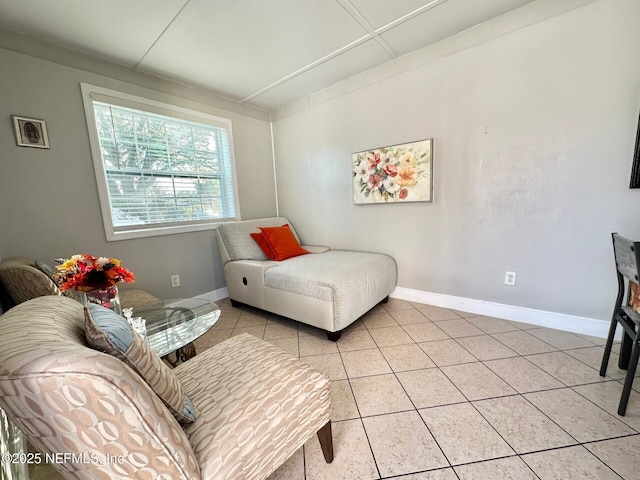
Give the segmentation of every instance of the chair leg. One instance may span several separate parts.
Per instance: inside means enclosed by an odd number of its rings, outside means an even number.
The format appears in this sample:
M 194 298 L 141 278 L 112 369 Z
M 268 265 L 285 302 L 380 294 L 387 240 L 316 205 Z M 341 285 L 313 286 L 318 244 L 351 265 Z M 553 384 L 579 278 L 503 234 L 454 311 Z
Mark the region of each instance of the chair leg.
M 637 367 L 640 355 L 640 347 L 637 335 L 633 342 L 633 346 L 623 390 L 618 410 L 618 415 L 625 416 L 628 401 L 630 396 L 631 390 Z
M 331 421 L 330 421 L 322 427 L 317 433 L 317 434 L 321 447 L 326 463 L 330 463 L 334 460 L 333 443 L 332 436 Z
M 633 345 L 633 339 L 626 331 L 623 327 L 623 332 L 620 347 L 619 356 L 618 367 L 623 370 L 628 370 L 629 360 Z
M 340 339 L 341 335 L 341 331 L 335 332 L 331 332 L 327 331 L 327 339 L 331 341 L 336 342 Z
M 617 325 L 617 321 L 614 313 L 614 317 L 612 319 L 608 336 L 604 352 L 601 366 L 600 371 L 600 376 L 605 377 L 611 351 Z

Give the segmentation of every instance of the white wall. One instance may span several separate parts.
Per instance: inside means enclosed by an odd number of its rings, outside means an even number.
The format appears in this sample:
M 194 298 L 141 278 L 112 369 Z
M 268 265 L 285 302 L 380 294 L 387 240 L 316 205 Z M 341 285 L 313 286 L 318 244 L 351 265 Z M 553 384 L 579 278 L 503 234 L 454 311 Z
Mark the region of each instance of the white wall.
M 232 120 L 242 218 L 247 219 L 274 215 L 276 206 L 271 149 L 270 127 L 266 113 L 237 107 L 233 112 L 216 106 L 225 102 L 205 93 L 136 73 L 118 66 L 82 58 L 69 52 L 53 51 L 68 63 L 76 63 L 87 69 L 60 64 L 1 48 L 5 38 L 28 49 L 35 43 L 27 39 L 17 43 L 16 36 L 0 35 L 0 197 L 0 255 L 4 258 L 17 255 L 28 256 L 50 263 L 56 258 L 83 252 L 118 258 L 137 275 L 136 285 L 165 298 L 197 295 L 225 287 L 213 230 L 106 243 L 79 82 L 85 82 L 196 109 Z M 11 122 L 11 114 L 46 119 L 51 150 L 16 147 Z M 182 287 L 170 288 L 170 274 L 180 274 Z M 40 52 L 47 50 L 45 45 L 33 50 Z
M 274 122 L 277 179 L 280 213 L 290 218 L 305 241 L 340 248 L 385 252 L 397 259 L 400 287 L 598 319 L 609 318 L 616 289 L 610 234 L 614 230 L 633 238 L 640 238 L 640 190 L 628 190 L 640 99 L 640 2 L 633 0 L 602 0 L 494 39 L 484 37 L 485 28 L 463 32 L 476 46 L 448 55 L 451 40 L 424 49 L 424 58 L 437 58 L 409 71 L 399 70 L 372 84 L 366 74 L 359 76 L 360 88 L 328 99 Z M 352 202 L 351 152 L 427 138 L 434 138 L 434 203 L 355 206 Z M 517 271 L 517 286 L 504 286 L 504 270 Z

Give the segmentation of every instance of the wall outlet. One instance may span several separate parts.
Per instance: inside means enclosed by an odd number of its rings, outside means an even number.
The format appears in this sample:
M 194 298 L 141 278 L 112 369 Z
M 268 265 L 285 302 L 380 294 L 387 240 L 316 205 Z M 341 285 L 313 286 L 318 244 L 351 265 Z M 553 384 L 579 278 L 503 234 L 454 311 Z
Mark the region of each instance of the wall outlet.
M 504 280 L 505 285 L 514 286 L 515 286 L 516 282 L 516 272 L 506 271 L 505 274 L 505 282 Z
M 177 274 L 171 276 L 171 285 L 173 288 L 181 286 L 180 285 L 180 276 Z

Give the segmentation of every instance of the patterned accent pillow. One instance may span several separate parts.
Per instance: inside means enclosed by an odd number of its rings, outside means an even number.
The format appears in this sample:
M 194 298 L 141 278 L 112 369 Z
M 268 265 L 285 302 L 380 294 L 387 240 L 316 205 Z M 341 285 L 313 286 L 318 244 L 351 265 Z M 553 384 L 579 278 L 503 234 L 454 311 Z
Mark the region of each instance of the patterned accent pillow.
M 44 273 L 50 278 L 53 280 L 53 275 L 55 274 L 55 270 L 50 266 L 49 265 L 44 263 L 37 260 L 35 262 L 35 267 Z
M 139 335 L 133 332 L 125 318 L 106 308 L 95 304 L 91 304 L 85 310 L 85 336 L 90 346 L 113 356 L 124 362 L 134 370 L 152 389 L 165 404 L 177 420 L 182 424 L 194 422 L 197 414 L 191 400 L 184 391 L 177 377 Z

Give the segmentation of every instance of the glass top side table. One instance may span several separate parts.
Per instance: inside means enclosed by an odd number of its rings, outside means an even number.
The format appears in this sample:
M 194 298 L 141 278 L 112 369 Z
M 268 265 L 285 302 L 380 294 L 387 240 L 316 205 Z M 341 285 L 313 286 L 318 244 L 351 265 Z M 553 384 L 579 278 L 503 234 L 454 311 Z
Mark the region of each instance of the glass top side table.
M 177 357 L 176 362 L 180 360 L 184 361 L 195 355 L 195 347 L 191 344 L 215 325 L 221 314 L 219 307 L 214 303 L 209 301 L 195 298 L 179 299 L 165 300 L 164 305 L 132 312 L 134 316 L 143 318 L 146 322 L 146 328 L 147 342 L 159 356 L 165 357 L 175 352 Z

